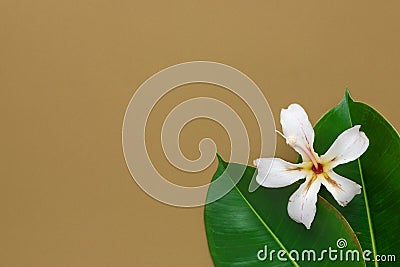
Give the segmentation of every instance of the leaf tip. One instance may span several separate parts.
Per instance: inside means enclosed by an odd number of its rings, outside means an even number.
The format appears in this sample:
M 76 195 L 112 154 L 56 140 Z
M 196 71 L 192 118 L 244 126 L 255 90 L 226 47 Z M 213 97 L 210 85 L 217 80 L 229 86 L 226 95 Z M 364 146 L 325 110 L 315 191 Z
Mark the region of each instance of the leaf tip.
M 227 163 L 222 159 L 221 154 L 220 156 L 217 152 L 216 154 L 219 164 L 222 164 Z
M 351 97 L 350 92 L 348 87 L 346 87 L 345 94 L 345 98 L 347 102 L 354 102 L 352 98 Z

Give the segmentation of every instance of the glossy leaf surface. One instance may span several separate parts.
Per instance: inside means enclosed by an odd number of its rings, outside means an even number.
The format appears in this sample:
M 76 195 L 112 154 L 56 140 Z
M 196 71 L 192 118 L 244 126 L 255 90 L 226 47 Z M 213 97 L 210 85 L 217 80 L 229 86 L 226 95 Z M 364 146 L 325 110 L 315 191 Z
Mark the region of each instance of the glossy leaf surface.
M 361 125 L 361 131 L 365 132 L 370 142 L 369 148 L 358 160 L 336 167 L 336 172 L 355 181 L 363 187 L 362 197 L 357 196 L 345 207 L 340 207 L 326 190 L 322 190 L 320 194 L 336 207 L 348 221 L 356 233 L 363 249 L 373 251 L 367 266 L 378 266 L 378 261 L 372 261 L 375 255 L 387 255 L 398 254 L 400 250 L 400 215 L 399 211 L 400 203 L 400 139 L 396 130 L 375 110 L 366 104 L 353 101 L 347 90 L 345 97 L 340 104 L 324 115 L 315 127 L 315 139 L 314 148 L 320 155 L 326 152 L 329 147 L 341 132 L 355 125 Z M 391 263 L 382 263 L 383 267 Z
M 215 266 L 336 266 L 340 259 L 329 260 L 327 253 L 321 258 L 322 251 L 330 248 L 338 250 L 337 241 L 341 238 L 347 240 L 347 250 L 361 250 L 355 234 L 346 221 L 335 208 L 320 197 L 317 204 L 318 212 L 311 230 L 307 230 L 304 226 L 293 221 L 288 215 L 286 209 L 289 197 L 297 188 L 298 184 L 278 189 L 258 188 L 255 192 L 249 193 L 248 186 L 255 173 L 255 168 L 233 163 L 226 163 L 219 157 L 219 165 L 213 179 L 217 179 L 228 175 L 233 181 L 237 180 L 236 173 L 242 173 L 243 168 L 246 168 L 243 176 L 235 187 L 226 195 L 217 201 L 207 205 L 205 209 L 205 221 L 209 247 Z M 260 250 L 264 250 L 266 244 L 268 257 L 263 261 L 256 257 Z M 360 253 L 360 261 L 346 262 L 346 266 L 365 266 Z M 286 261 L 279 260 L 277 254 L 281 249 L 286 257 Z M 309 259 L 308 252 L 303 252 L 311 249 L 317 252 L 314 259 L 312 254 Z M 286 255 L 293 250 L 299 251 L 299 256 L 292 252 L 293 261 Z M 211 185 L 208 195 L 216 193 Z M 265 252 L 258 254 L 262 260 L 265 256 Z M 275 251 L 272 257 L 270 257 L 271 250 Z M 337 251 L 337 257 L 341 256 Z

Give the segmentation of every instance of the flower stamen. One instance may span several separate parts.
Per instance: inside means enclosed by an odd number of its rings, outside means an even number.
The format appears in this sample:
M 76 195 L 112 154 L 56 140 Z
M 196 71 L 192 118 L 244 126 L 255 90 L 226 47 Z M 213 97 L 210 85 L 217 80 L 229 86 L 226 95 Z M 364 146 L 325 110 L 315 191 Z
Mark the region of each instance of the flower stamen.
M 311 151 L 311 149 L 308 149 L 298 144 L 295 136 L 291 136 L 287 137 L 279 131 L 277 130 L 274 131 L 277 133 L 285 139 L 287 144 L 293 147 L 296 145 L 297 146 L 305 152 L 312 162 L 315 168 L 318 169 L 318 167 L 319 167 L 315 157 Z
M 311 149 L 304 148 L 303 146 L 299 145 L 297 146 L 300 148 L 305 152 L 312 162 L 314 166 L 313 165 L 313 169 L 315 167 L 317 170 L 319 167 L 319 163 L 317 163 L 317 162 L 314 155 L 313 154 L 310 150 Z
M 324 172 L 322 164 L 318 163 L 318 167 L 317 168 L 314 166 L 313 165 L 312 169 L 315 174 L 320 174 Z

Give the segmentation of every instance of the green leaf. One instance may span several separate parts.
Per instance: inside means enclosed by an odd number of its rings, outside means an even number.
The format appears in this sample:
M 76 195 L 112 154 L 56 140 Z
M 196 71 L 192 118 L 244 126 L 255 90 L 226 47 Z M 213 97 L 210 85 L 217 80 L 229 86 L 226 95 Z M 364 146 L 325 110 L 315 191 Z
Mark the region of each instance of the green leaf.
M 367 151 L 356 161 L 336 167 L 335 171 L 339 174 L 353 180 L 362 185 L 362 196 L 357 196 L 345 207 L 340 207 L 326 190 L 319 192 L 342 213 L 356 233 L 363 249 L 373 251 L 370 258 L 378 254 L 396 254 L 397 259 L 400 248 L 400 239 L 398 233 L 400 229 L 400 217 L 399 213 L 400 199 L 400 140 L 399 135 L 393 127 L 375 110 L 366 104 L 352 101 L 347 89 L 346 94 L 341 103 L 322 117 L 315 127 L 315 139 L 314 148 L 320 155 L 324 154 L 340 133 L 355 125 L 361 125 L 361 131 L 365 132 L 370 141 L 370 145 Z M 378 262 L 371 262 L 367 265 L 378 266 Z
M 219 165 L 213 179 L 229 178 L 233 183 L 240 179 L 231 191 L 222 198 L 206 206 L 204 216 L 209 247 L 215 266 L 288 266 L 337 266 L 338 262 L 343 266 L 365 266 L 361 253 L 361 248 L 355 234 L 347 222 L 335 208 L 319 196 L 317 204 L 317 215 L 313 223 L 311 230 L 307 230 L 304 226 L 293 221 L 287 214 L 287 205 L 290 195 L 298 188 L 298 184 L 278 189 L 258 188 L 255 192 L 249 193 L 248 188 L 250 182 L 255 174 L 255 168 L 233 163 L 226 163 L 219 156 Z M 322 261 L 316 261 L 308 260 L 307 250 L 315 250 L 317 259 L 321 257 L 321 252 L 330 248 L 338 250 L 336 243 L 339 238 L 346 239 L 348 246 L 342 251 L 355 250 L 359 251 L 360 261 L 351 261 L 345 262 L 338 259 L 331 261 L 326 253 Z M 280 261 L 277 256 L 279 250 L 287 252 L 294 250 L 299 251 L 299 259 L 291 259 L 286 255 L 287 261 Z M 266 246 L 268 255 L 274 249 L 273 258 L 269 257 L 264 261 L 260 261 L 256 254 Z M 211 185 L 207 197 L 211 197 L 219 189 Z M 237 176 L 244 172 L 243 177 Z M 292 257 L 297 257 L 293 251 Z M 266 256 L 262 252 L 261 257 Z

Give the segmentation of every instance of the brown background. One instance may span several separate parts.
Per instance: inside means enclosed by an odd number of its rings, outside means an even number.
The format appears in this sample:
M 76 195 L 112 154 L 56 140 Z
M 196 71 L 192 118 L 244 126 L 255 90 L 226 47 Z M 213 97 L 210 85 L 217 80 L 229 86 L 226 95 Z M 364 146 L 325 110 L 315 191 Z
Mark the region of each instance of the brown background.
M 327 1 L 163 1 L 156 2 L 83 0 L 77 1 L 29 1 L 1 0 L 0 5 L 0 114 L 1 118 L 0 151 L 0 266 L 212 266 L 203 226 L 203 208 L 186 209 L 169 207 L 152 199 L 142 192 L 130 176 L 124 162 L 121 143 L 121 127 L 125 109 L 136 88 L 152 74 L 170 65 L 193 60 L 211 60 L 231 65 L 250 76 L 263 91 L 277 120 L 280 108 L 297 101 L 307 109 L 313 122 L 342 98 L 345 87 L 349 87 L 354 98 L 369 103 L 380 111 L 399 129 L 398 103 L 400 83 L 400 21 L 398 1 Z M 220 127 L 209 122 L 202 128 L 199 123 L 184 129 L 181 138 L 183 150 L 188 157 L 196 158 L 198 138 L 220 132 L 217 147 L 226 158 L 229 149 L 227 139 Z M 174 91 L 158 107 L 161 115 L 153 114 L 155 130 L 165 112 L 197 90 L 188 86 L 187 90 Z M 297 157 L 279 139 L 277 155 L 293 160 Z M 243 112 L 237 99 L 221 92 L 218 96 Z M 199 183 L 207 182 L 216 164 L 200 177 Z M 160 170 L 167 166 L 163 157 L 154 152 L 152 159 L 160 161 Z M 188 175 L 180 174 L 174 178 L 184 182 Z M 159 134 L 153 132 L 154 144 L 158 142 Z M 153 152 L 161 148 L 153 144 Z M 209 87 L 210 94 L 218 92 Z

